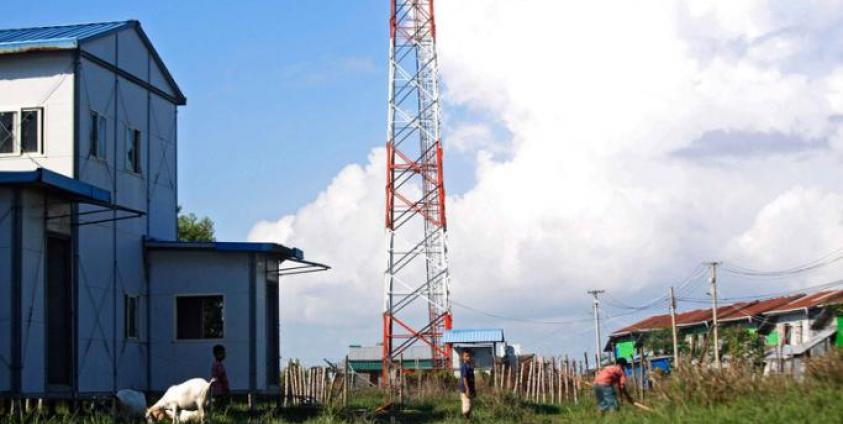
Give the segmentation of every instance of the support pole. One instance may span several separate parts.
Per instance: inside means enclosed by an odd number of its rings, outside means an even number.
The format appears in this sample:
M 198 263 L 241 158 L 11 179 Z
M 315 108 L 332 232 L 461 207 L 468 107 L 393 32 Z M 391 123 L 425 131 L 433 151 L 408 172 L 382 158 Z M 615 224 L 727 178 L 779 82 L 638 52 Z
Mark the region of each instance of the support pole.
M 717 311 L 718 307 L 717 296 L 717 269 L 718 263 L 716 262 L 709 263 L 711 270 L 711 288 L 712 308 L 713 330 L 713 348 L 715 367 L 721 368 L 720 354 L 719 349 L 718 320 Z
M 670 301 L 671 328 L 672 332 L 673 352 L 674 366 L 678 366 L 679 361 L 678 340 L 676 321 L 676 302 L 674 290 L 674 287 L 671 286 L 669 291 Z
M 598 295 L 604 293 L 606 290 L 591 290 L 587 292 L 592 295 L 594 299 L 593 304 L 593 309 L 595 332 L 595 360 L 596 358 L 595 366 L 599 369 L 601 362 L 600 358 L 601 346 L 601 336 L 600 332 L 599 311 L 599 302 Z

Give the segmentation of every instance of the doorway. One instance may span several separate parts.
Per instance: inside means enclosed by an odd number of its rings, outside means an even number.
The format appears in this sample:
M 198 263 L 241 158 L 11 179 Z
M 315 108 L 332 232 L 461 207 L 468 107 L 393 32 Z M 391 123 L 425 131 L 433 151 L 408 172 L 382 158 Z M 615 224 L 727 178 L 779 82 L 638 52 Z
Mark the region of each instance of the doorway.
M 73 311 L 71 252 L 71 243 L 68 237 L 57 235 L 48 235 L 46 242 L 47 257 L 46 262 L 46 288 L 45 293 L 46 299 L 45 310 L 47 326 L 46 339 L 47 351 L 46 355 L 47 369 L 47 383 L 51 390 L 69 389 L 72 385 L 73 367 L 73 337 L 72 333 Z

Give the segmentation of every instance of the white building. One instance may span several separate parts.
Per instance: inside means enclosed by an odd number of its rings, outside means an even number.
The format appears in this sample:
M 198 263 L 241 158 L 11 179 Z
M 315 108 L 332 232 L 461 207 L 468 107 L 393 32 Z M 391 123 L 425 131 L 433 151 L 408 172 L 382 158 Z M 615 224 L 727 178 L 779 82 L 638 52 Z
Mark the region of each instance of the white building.
M 15 397 L 65 397 L 111 393 L 123 387 L 156 392 L 190 377 L 209 377 L 212 345 L 223 344 L 228 352 L 227 367 L 233 391 L 255 393 L 276 391 L 278 375 L 278 278 L 281 261 L 301 262 L 294 272 L 306 271 L 305 267 L 326 267 L 304 261 L 300 250 L 267 243 L 177 243 L 177 108 L 187 101 L 137 21 L 129 21 L 0 31 L 0 394 Z

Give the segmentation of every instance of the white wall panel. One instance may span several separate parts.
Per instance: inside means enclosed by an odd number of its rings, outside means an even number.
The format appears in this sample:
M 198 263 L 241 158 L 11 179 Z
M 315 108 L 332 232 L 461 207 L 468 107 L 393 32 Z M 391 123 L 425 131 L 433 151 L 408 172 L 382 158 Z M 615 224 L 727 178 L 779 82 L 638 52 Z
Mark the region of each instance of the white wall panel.
M 22 391 L 26 393 L 41 393 L 46 391 L 45 383 L 46 379 L 45 371 L 46 343 L 44 306 L 45 294 L 44 288 L 46 255 L 44 249 L 45 236 L 43 229 L 44 217 L 43 212 L 44 198 L 42 194 L 30 191 L 24 191 L 22 196 L 23 204 L 22 218 L 23 222 L 22 233 L 23 238 L 21 294 L 22 310 Z
M 0 188 L 0 303 L 0 340 L 0 392 L 11 389 L 11 325 L 11 282 L 12 254 L 13 220 L 12 213 L 13 199 L 12 190 L 7 188 Z
M 118 67 L 136 76 L 145 81 L 149 81 L 147 70 L 147 63 L 148 51 L 145 45 L 135 30 L 131 28 L 117 32 L 118 40 Z
M 73 94 L 74 90 L 73 61 L 71 53 L 56 53 L 54 54 L 0 55 L 0 110 L 20 112 L 20 108 L 39 107 L 44 108 L 44 152 L 13 156 L 0 156 L 0 171 L 31 170 L 40 166 L 68 176 L 73 175 Z
M 163 390 L 172 384 L 194 377 L 209 378 L 212 361 L 212 348 L 216 343 L 226 346 L 227 356 L 225 363 L 232 390 L 244 391 L 249 389 L 249 346 L 248 342 L 249 328 L 249 268 L 248 255 L 235 253 L 154 251 L 149 253 L 150 266 L 152 309 L 152 390 Z M 224 340 L 180 341 L 175 338 L 175 298 L 176 294 L 224 294 Z M 264 356 L 258 351 L 259 362 Z
M 81 47 L 83 50 L 88 52 L 99 58 L 111 63 L 115 63 L 115 40 L 116 34 L 111 34 L 83 43 Z

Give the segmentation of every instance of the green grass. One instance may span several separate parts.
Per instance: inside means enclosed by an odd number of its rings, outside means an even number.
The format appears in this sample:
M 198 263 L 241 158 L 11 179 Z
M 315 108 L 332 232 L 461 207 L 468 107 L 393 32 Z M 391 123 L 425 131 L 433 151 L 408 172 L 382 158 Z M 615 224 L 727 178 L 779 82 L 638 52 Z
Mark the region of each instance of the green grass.
M 587 422 L 620 423 L 773 423 L 781 422 L 794 423 L 840 422 L 843 417 L 843 399 L 839 387 L 829 385 L 815 386 L 792 385 L 788 388 L 772 393 L 751 393 L 736 399 L 708 406 L 698 403 L 677 404 L 667 401 L 650 401 L 656 412 L 644 412 L 624 404 L 620 412 L 603 416 L 596 412 L 593 399 L 588 395 L 577 405 L 540 405 L 519 401 L 508 396 L 482 395 L 476 399 L 475 414 L 471 422 L 484 423 L 564 423 Z M 371 412 L 383 402 L 383 395 L 375 392 L 364 392 L 353 398 L 347 408 L 331 409 L 290 408 L 276 413 L 266 411 L 250 414 L 243 405 L 234 405 L 224 414 L 213 414 L 207 422 L 214 424 L 243 423 L 388 423 L 392 421 L 402 423 L 465 423 L 459 412 L 459 401 L 456 394 L 410 401 L 403 410 L 375 415 Z M 108 416 L 77 416 L 61 414 L 53 417 L 29 416 L 27 422 L 48 424 L 69 423 L 102 424 L 115 422 Z M 0 421 L 14 423 L 5 416 Z
M 843 422 L 843 351 L 836 352 L 810 361 L 802 383 L 783 376 L 761 377 L 750 367 L 733 366 L 722 371 L 703 367 L 679 366 L 670 377 L 656 377 L 654 390 L 648 393 L 646 403 L 655 410 L 648 413 L 625 403 L 619 412 L 603 415 L 597 413 L 593 397 L 589 391 L 584 391 L 578 404 L 568 403 L 561 405 L 533 404 L 509 396 L 482 392 L 475 402 L 475 411 L 471 422 L 480 423 L 655 423 L 838 423 Z M 433 389 L 424 392 L 438 394 L 408 399 L 403 408 L 375 414 L 377 407 L 385 403 L 385 394 L 376 390 L 351 392 L 348 407 L 305 408 L 299 407 L 276 410 L 268 407 L 258 412 L 249 412 L 241 402 L 209 416 L 208 424 L 261 423 L 303 423 L 318 424 L 341 423 L 465 423 L 459 412 L 460 404 L 457 393 L 453 390 Z M 87 424 L 109 424 L 115 422 L 107 415 L 74 415 L 62 410 L 51 416 L 26 416 L 24 422 L 36 424 L 80 423 Z M 0 410 L 0 423 L 17 423 Z

